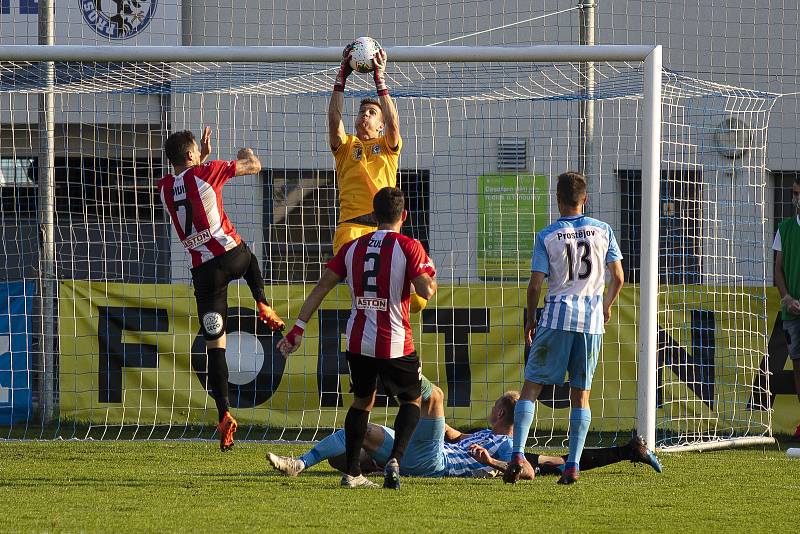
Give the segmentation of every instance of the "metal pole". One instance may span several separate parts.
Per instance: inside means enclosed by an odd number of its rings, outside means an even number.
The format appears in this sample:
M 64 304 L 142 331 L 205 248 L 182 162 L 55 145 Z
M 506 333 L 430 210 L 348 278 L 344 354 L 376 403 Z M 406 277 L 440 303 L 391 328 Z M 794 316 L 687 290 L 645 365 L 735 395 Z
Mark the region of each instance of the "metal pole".
M 55 122 L 54 101 L 55 65 L 51 60 L 41 63 L 42 72 L 47 89 L 39 98 L 38 123 L 39 148 L 38 163 L 38 199 L 40 250 L 40 308 L 42 324 L 41 351 L 41 374 L 39 404 L 43 425 L 56 418 L 55 389 L 55 369 L 56 353 L 55 322 L 58 316 L 56 299 L 57 293 L 55 262 L 55 199 Z M 38 6 L 38 19 L 39 45 L 54 46 L 54 0 L 40 0 Z
M 184 46 L 192 46 L 192 0 L 183 0 L 181 3 L 181 44 Z
M 581 81 L 583 98 L 580 102 L 579 123 L 578 170 L 590 181 L 594 176 L 594 123 L 595 101 L 591 98 L 595 82 L 594 62 L 583 62 L 581 66 Z M 578 6 L 580 10 L 580 44 L 591 46 L 595 45 L 595 0 L 582 0 Z
M 645 60 L 644 91 L 644 132 L 643 148 L 641 220 L 642 226 L 640 292 L 640 340 L 637 379 L 637 430 L 653 449 L 656 445 L 657 334 L 658 272 L 659 222 L 661 162 L 661 93 L 662 49 L 657 45 Z

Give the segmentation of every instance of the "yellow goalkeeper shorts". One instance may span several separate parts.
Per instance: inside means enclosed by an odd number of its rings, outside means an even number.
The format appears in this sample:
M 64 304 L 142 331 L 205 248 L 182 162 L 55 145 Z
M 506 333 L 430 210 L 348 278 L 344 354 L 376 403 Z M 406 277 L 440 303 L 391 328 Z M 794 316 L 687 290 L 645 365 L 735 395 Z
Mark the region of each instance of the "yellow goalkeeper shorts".
M 372 232 L 376 231 L 377 227 L 368 226 L 351 223 L 342 223 L 337 226 L 333 240 L 333 250 L 334 256 L 346 244 L 355 239 Z

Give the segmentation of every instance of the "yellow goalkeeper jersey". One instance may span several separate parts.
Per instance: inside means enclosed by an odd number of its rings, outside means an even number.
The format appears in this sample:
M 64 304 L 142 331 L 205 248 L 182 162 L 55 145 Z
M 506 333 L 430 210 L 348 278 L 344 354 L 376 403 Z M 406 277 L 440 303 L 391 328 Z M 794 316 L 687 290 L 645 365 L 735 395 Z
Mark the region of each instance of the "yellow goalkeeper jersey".
M 368 141 L 361 141 L 356 135 L 347 135 L 345 142 L 340 145 L 334 153 L 335 158 L 340 212 L 339 223 L 373 212 L 372 201 L 375 194 L 383 187 L 396 187 L 399 155 L 403 141 L 399 141 L 396 151 L 389 147 L 384 136 Z

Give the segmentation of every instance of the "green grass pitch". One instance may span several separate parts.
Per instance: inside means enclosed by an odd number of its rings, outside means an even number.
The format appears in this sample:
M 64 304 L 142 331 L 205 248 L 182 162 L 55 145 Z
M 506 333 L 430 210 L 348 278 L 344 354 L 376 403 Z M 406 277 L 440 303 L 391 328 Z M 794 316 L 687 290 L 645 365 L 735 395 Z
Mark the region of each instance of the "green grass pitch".
M 371 489 L 349 490 L 338 488 L 339 476 L 324 463 L 293 479 L 273 471 L 265 460 L 266 451 L 299 455 L 306 446 L 239 442 L 231 453 L 220 454 L 214 441 L 98 442 L 48 441 L 0 441 L 0 532 L 130 532 L 137 531 L 164 532 L 317 531 L 340 532 L 691 532 L 797 532 L 800 509 L 800 459 L 789 459 L 778 447 L 660 455 L 665 470 L 661 476 L 646 466 L 626 462 L 586 472 L 575 486 L 557 486 L 555 476 L 509 486 L 498 480 L 403 478 L 401 492 Z

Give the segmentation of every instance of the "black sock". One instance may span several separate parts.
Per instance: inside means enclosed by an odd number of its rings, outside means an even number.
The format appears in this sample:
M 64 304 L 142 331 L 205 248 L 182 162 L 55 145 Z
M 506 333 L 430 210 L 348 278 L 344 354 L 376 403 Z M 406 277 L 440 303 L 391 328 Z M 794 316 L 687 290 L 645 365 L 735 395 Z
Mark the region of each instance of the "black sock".
M 228 387 L 228 380 L 229 374 L 225 354 L 226 350 L 223 348 L 207 348 L 208 360 L 208 382 L 212 392 L 212 396 L 215 401 L 219 416 L 219 421 L 222 421 L 225 413 L 229 410 Z
M 395 438 L 393 448 L 389 459 L 394 458 L 400 461 L 420 418 L 420 407 L 411 403 L 405 403 L 400 406 L 397 414 L 394 427 L 395 433 Z
M 547 462 L 541 462 L 537 461 L 536 464 L 531 463 L 539 468 L 539 474 L 546 475 L 562 475 L 562 469 L 569 455 L 562 456 L 564 463 L 556 464 L 551 463 Z M 579 469 L 582 468 L 583 462 L 583 457 L 580 463 Z M 529 453 L 526 453 L 527 458 Z
M 367 430 L 369 415 L 369 411 L 358 409 L 351 406 L 347 413 L 344 426 L 345 434 L 346 459 L 347 473 L 352 476 L 357 476 L 361 475 L 360 462 L 360 454 Z
M 264 289 L 264 280 L 255 255 L 251 254 L 250 257 L 250 262 L 243 276 L 252 293 L 253 297 L 256 302 L 267 302 Z
M 584 449 L 580 459 L 579 469 L 582 471 L 617 463 L 628 458 L 626 456 L 624 447 L 618 447 L 599 448 L 590 448 Z

